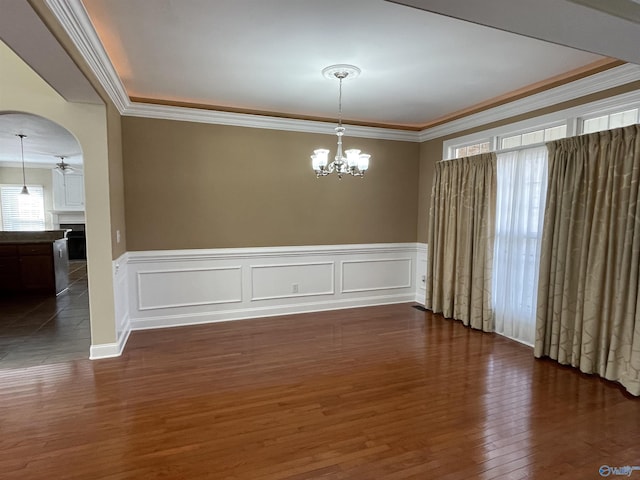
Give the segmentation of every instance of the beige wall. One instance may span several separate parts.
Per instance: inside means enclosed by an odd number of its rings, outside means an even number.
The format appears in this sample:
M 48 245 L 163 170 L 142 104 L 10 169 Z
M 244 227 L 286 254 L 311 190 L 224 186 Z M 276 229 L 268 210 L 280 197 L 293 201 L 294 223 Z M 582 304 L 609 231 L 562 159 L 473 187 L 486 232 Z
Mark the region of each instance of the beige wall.
M 372 153 L 371 168 L 364 179 L 350 177 L 339 180 L 335 175 L 317 180 L 311 168 L 309 156 L 313 149 L 325 146 L 335 151 L 335 136 L 130 117 L 122 117 L 123 147 L 128 250 L 142 250 L 402 242 L 416 242 L 419 144 L 415 143 L 345 137 L 345 145 Z
M 52 181 L 52 173 L 51 169 L 37 168 L 28 168 L 25 170 L 26 180 L 28 185 L 38 185 L 43 186 L 45 218 L 45 229 L 53 229 L 52 218 L 50 212 L 54 208 L 53 204 Z M 9 184 L 22 185 L 23 181 L 22 168 L 6 167 L 0 167 L 0 184 Z M 0 231 L 2 228 L 2 218 L 0 213 Z
M 121 117 L 115 106 L 109 103 L 107 106 L 107 127 L 109 151 L 109 190 L 111 230 L 112 258 L 116 259 L 127 251 L 124 190 L 124 181 L 123 164 L 121 140 Z M 118 231 L 120 239 L 118 243 Z
M 417 241 L 427 243 L 427 229 L 432 181 L 433 169 L 436 162 L 442 159 L 443 143 L 447 140 L 490 129 L 555 112 L 640 89 L 640 81 L 632 83 L 586 96 L 549 107 L 533 111 L 527 113 L 459 132 L 422 143 L 420 149 L 420 172 L 419 195 L 418 228 Z

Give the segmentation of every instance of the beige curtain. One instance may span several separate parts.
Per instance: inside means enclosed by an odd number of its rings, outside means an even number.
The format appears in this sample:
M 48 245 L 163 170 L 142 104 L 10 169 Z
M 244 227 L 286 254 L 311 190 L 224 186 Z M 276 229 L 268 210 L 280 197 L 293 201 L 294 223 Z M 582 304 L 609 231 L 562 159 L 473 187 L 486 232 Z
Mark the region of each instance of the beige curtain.
M 491 153 L 440 162 L 436 165 L 434 182 L 432 190 L 429 225 L 428 262 L 425 306 L 434 312 L 441 313 L 446 317 L 460 320 L 466 325 L 486 331 L 493 331 L 494 323 L 491 305 L 491 278 L 495 222 L 496 188 L 496 154 Z
M 549 143 L 549 175 L 538 292 L 535 357 L 547 356 L 558 361 L 621 383 L 631 394 L 640 395 L 640 309 L 639 292 L 640 229 L 640 126 L 636 125 L 619 129 L 556 141 Z

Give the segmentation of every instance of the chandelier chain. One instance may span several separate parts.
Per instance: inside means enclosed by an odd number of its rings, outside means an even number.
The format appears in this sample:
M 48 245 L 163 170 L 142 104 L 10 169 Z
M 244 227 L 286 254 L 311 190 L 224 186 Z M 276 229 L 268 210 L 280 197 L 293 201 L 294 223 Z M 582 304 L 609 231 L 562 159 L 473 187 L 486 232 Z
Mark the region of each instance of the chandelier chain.
M 26 185 L 25 162 L 24 164 L 24 155 L 23 138 L 27 135 L 21 134 L 16 135 L 20 137 L 21 147 L 22 170 L 23 176 L 23 185 Z
M 342 76 L 339 76 L 339 124 L 338 122 L 339 127 L 342 127 L 342 88 L 343 80 Z

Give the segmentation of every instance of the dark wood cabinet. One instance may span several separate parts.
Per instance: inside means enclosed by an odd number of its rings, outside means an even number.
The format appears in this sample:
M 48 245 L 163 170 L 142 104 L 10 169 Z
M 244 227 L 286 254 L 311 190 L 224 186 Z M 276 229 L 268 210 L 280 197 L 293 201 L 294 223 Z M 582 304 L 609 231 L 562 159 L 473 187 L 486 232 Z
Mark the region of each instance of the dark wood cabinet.
M 58 294 L 68 287 L 68 256 L 66 239 L 61 239 L 51 242 L 7 244 L 0 245 L 0 293 L 16 293 L 20 292 L 33 293 L 49 293 Z
M 17 247 L 13 245 L 0 245 L 0 291 L 17 291 L 20 287 L 20 264 L 17 252 Z

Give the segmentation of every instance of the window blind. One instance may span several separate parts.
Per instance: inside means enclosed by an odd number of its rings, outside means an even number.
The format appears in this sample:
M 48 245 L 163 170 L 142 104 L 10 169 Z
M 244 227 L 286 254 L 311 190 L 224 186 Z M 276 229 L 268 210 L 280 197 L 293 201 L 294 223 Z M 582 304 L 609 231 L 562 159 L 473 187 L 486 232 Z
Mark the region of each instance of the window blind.
M 38 185 L 28 185 L 30 195 L 21 195 L 22 185 L 4 185 L 0 187 L 0 198 L 2 217 L 3 230 L 8 231 L 41 231 L 45 229 L 44 201 L 43 187 Z

